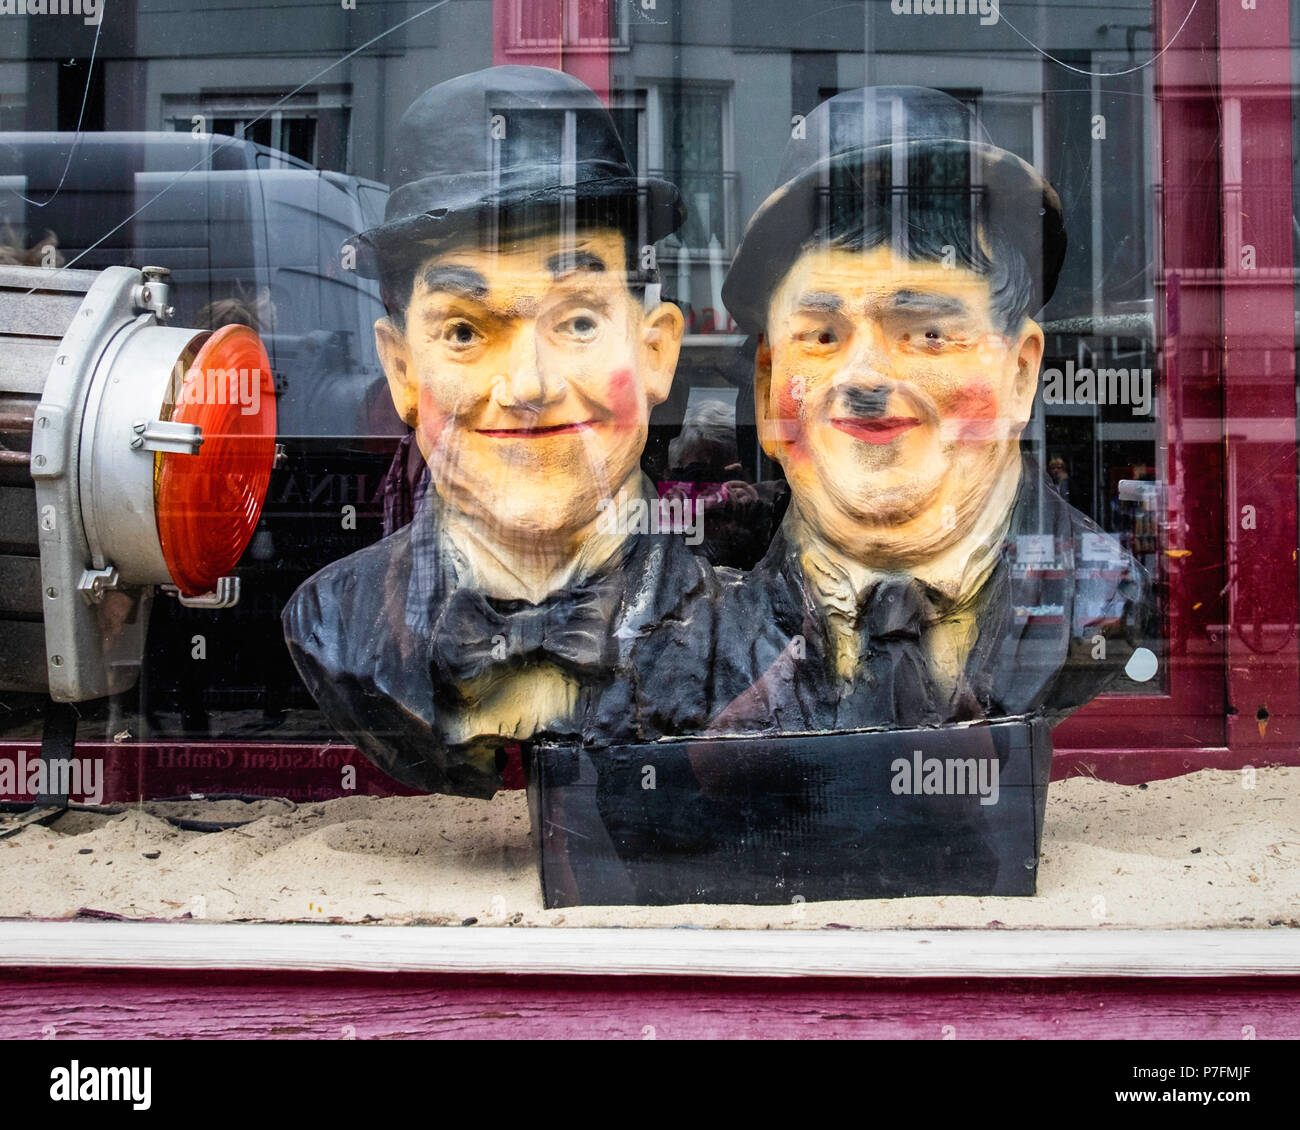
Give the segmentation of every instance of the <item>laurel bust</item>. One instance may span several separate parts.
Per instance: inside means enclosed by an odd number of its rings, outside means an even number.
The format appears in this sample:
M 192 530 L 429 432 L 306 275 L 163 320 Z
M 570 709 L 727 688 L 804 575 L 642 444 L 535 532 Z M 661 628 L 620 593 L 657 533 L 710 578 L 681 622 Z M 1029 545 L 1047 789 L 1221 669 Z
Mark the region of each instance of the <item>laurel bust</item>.
M 659 300 L 657 280 L 641 271 L 642 245 L 676 229 L 684 215 L 678 192 L 666 182 L 636 178 L 605 107 L 580 81 L 559 72 L 529 67 L 495 67 L 437 85 L 411 104 L 397 129 L 394 187 L 383 224 L 356 237 L 358 270 L 379 278 L 388 315 L 375 324 L 378 351 L 398 414 L 411 426 L 432 483 L 408 527 L 310 578 L 285 609 L 286 638 L 299 670 L 330 721 L 388 772 L 411 785 L 435 791 L 490 795 L 499 786 L 510 743 L 584 733 L 606 720 L 630 715 L 622 701 L 632 683 L 623 666 L 631 640 L 704 578 L 706 569 L 677 538 L 608 521 L 648 497 L 640 462 L 651 411 L 671 388 L 685 321 L 677 306 Z M 548 151 L 547 139 L 568 128 L 575 136 L 572 162 Z

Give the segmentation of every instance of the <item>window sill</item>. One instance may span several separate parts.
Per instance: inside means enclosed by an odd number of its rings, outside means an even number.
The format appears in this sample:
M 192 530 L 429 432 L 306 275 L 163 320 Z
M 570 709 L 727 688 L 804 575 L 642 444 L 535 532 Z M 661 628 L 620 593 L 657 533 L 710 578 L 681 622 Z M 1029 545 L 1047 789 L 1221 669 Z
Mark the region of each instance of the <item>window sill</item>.
M 891 978 L 1072 978 L 1087 977 L 1202 978 L 1300 976 L 1300 931 L 1290 929 L 1122 930 L 880 930 L 854 931 L 525 928 L 381 927 L 264 924 L 28 922 L 0 922 L 0 968 L 252 970 L 534 975 Z

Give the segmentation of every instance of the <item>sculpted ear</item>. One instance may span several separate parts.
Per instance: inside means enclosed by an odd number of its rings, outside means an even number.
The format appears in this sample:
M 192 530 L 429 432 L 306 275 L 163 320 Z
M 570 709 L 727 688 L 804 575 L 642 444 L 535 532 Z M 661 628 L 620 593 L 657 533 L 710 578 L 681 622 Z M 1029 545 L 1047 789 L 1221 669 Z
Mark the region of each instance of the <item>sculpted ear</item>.
M 1045 349 L 1044 334 L 1039 325 L 1031 319 L 1026 319 L 1019 339 L 1015 346 L 1015 356 L 1016 372 L 1013 387 L 1012 405 L 1015 421 L 1023 426 L 1032 414 L 1034 398 L 1037 391 L 1040 368 Z
M 764 451 L 771 459 L 779 461 L 779 446 L 776 440 L 776 431 L 773 427 L 769 412 L 772 371 L 772 353 L 764 335 L 760 335 L 754 362 L 754 396 L 755 418 L 759 439 Z
M 643 383 L 650 407 L 663 402 L 670 392 L 683 338 L 685 319 L 679 307 L 671 303 L 662 303 L 644 316 L 641 333 L 641 367 Z
M 412 428 L 416 425 L 418 414 L 418 385 L 405 335 L 389 317 L 382 317 L 374 325 L 377 352 L 388 382 L 391 397 L 399 417 Z

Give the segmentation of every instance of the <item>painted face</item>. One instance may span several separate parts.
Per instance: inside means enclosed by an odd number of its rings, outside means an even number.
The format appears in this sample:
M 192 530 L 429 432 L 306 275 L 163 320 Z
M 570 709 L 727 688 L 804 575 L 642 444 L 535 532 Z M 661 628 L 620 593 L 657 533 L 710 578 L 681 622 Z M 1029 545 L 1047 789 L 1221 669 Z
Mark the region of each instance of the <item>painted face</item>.
M 763 446 L 783 466 L 801 513 L 826 540 L 866 564 L 893 566 L 926 558 L 958 540 L 977 519 L 990 492 L 1018 455 L 1018 437 L 1031 412 L 1043 342 L 1041 330 L 1028 319 L 1016 339 L 1008 339 L 992 321 L 988 280 L 964 268 L 906 260 L 883 245 L 865 252 L 831 247 L 807 250 L 793 265 L 769 306 L 769 339 L 760 347 L 756 368 L 756 409 Z
M 618 231 L 600 229 L 563 241 L 559 235 L 528 238 L 491 252 L 470 245 L 436 253 L 417 270 L 404 332 L 386 318 L 376 325 L 377 341 L 398 412 L 413 426 L 439 495 L 449 505 L 482 522 L 499 537 L 526 544 L 529 538 L 579 533 L 597 519 L 601 500 L 611 498 L 638 471 L 650 410 L 669 390 L 682 334 L 682 313 L 669 304 L 646 313 L 626 285 L 624 239 Z

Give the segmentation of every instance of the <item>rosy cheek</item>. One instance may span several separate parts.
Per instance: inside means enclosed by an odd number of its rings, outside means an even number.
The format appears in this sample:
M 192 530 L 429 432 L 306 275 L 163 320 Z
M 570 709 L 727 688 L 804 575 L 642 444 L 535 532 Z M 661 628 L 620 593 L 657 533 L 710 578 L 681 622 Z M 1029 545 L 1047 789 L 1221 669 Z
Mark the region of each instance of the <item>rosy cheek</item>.
M 639 421 L 642 409 L 639 393 L 634 375 L 629 368 L 621 368 L 610 374 L 608 386 L 608 403 L 613 419 L 621 423 L 631 426 Z
M 450 405 L 426 384 L 420 389 L 417 427 L 423 448 L 430 453 L 437 452 L 445 459 L 450 453 L 459 451 L 464 439 L 464 429 L 469 427 L 469 421 L 458 420 L 454 405 Z
M 796 378 L 779 383 L 777 388 L 772 416 L 769 423 L 781 440 L 788 444 L 795 445 L 802 440 L 804 433 L 803 423 L 806 386 L 801 379 Z
M 797 419 L 800 414 L 804 400 L 803 390 L 794 382 L 785 382 L 779 387 L 776 402 L 776 416 L 784 420 Z
M 450 420 L 450 416 L 438 397 L 426 385 L 421 390 L 419 396 L 419 421 L 421 429 L 427 433 L 433 435 L 441 434 Z
M 996 426 L 999 416 L 999 404 L 995 391 L 989 383 L 981 381 L 971 381 L 963 384 L 948 401 L 945 407 L 945 414 L 955 427 L 955 437 L 960 440 L 975 441 L 985 441 L 995 437 L 997 430 Z

